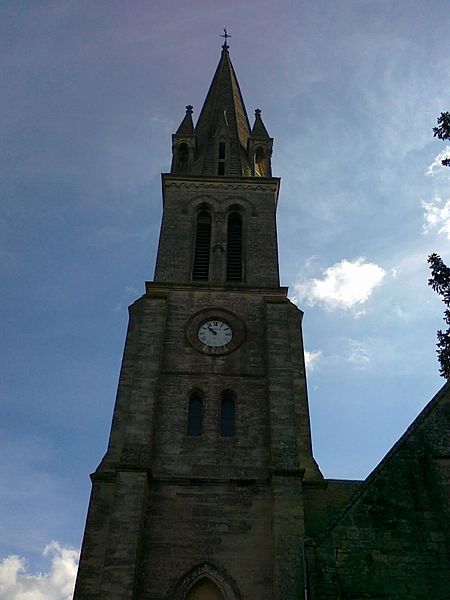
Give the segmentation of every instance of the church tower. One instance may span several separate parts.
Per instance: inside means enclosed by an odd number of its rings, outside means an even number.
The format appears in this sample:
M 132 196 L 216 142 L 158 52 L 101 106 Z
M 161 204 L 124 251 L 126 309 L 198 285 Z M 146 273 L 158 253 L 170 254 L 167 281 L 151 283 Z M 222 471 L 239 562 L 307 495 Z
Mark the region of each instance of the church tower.
M 162 175 L 163 215 L 154 280 L 146 284 L 146 293 L 132 305 L 108 450 L 95 472 L 74 600 L 295 600 L 302 594 L 302 542 L 305 537 L 305 498 L 324 481 L 312 456 L 301 324 L 302 312 L 287 299 L 287 288 L 279 286 L 276 216 L 280 180 L 271 174 L 272 141 L 257 110 L 251 128 L 225 38 L 220 60 L 195 127 L 190 106 L 172 140 L 172 171 Z

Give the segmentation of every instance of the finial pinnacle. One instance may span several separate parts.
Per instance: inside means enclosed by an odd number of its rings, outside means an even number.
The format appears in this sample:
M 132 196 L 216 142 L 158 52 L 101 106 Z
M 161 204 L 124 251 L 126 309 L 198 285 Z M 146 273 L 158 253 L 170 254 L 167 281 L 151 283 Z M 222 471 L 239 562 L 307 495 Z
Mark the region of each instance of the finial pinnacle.
M 261 109 L 257 109 L 259 108 L 255 109 L 255 118 L 257 118 L 261 116 Z
M 193 106 L 191 105 L 187 105 L 186 108 L 186 114 L 192 114 L 193 112 Z
M 224 34 L 221 34 L 221 37 L 225 38 L 223 39 L 225 40 L 223 45 L 222 46 L 223 49 L 226 50 L 230 47 L 229 46 L 227 42 L 227 39 L 233 37 L 229 34 L 228 33 L 226 28 L 224 28 Z

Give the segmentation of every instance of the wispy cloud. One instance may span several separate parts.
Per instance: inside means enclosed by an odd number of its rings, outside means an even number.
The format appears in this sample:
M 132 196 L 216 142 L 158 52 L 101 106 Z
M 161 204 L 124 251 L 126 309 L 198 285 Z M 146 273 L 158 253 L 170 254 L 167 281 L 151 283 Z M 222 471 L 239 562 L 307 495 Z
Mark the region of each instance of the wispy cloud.
M 79 552 L 76 550 L 62 547 L 59 543 L 52 541 L 44 550 L 43 555 L 50 558 L 51 562 L 48 572 L 35 574 L 28 573 L 25 559 L 16 555 L 11 555 L 0 562 L 0 596 L 2 600 L 72 600 L 75 581 L 78 566 Z
M 366 302 L 376 287 L 380 285 L 386 273 L 383 268 L 361 257 L 355 260 L 343 260 L 326 269 L 320 279 L 314 278 L 307 280 L 301 280 L 294 284 L 294 301 L 304 301 L 309 305 L 322 304 L 327 310 L 350 310 Z
M 349 353 L 347 357 L 347 361 L 355 366 L 360 369 L 366 368 L 370 363 L 370 358 L 368 350 L 364 344 L 358 341 L 353 339 L 348 339 L 350 349 Z
M 442 200 L 439 196 L 435 196 L 434 200 L 428 202 L 422 201 L 422 206 L 424 209 L 424 220 L 423 229 L 426 234 L 433 230 L 437 229 L 438 234 L 445 234 L 449 240 L 450 238 L 450 199 L 447 199 L 444 204 Z
M 318 350 L 313 351 L 305 351 L 304 356 L 305 354 L 305 364 L 307 372 L 310 373 L 315 370 L 318 366 L 322 359 L 322 351 Z
M 432 176 L 438 173 L 445 172 L 450 174 L 450 168 L 442 165 L 442 160 L 450 158 L 450 146 L 446 146 L 446 148 L 436 156 L 433 162 L 429 166 L 426 172 L 426 175 L 430 175 Z
M 411 317 L 411 313 L 404 310 L 398 305 L 396 305 L 393 309 L 394 314 L 404 321 L 409 321 Z

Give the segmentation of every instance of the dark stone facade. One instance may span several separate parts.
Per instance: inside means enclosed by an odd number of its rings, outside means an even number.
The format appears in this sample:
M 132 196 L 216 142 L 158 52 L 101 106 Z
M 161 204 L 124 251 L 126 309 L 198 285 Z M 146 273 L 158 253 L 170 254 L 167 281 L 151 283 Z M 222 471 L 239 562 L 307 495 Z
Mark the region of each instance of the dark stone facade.
M 449 599 L 449 390 L 445 387 L 365 482 L 324 480 L 312 454 L 300 310 L 287 299 L 287 289 L 279 286 L 276 220 L 279 180 L 271 176 L 271 143 L 258 110 L 251 130 L 226 45 L 196 128 L 193 124 L 191 107 L 174 137 L 172 172 L 162 177 L 164 209 L 154 281 L 147 283 L 145 294 L 132 305 L 108 450 L 92 478 L 93 486 L 74 600 L 238 600 L 298 600 L 306 595 L 314 600 L 351 599 Z M 242 269 L 241 281 L 227 281 L 228 218 L 231 213 L 239 213 L 243 226 L 238 254 Z M 206 280 L 196 281 L 193 272 L 196 251 L 197 216 L 203 210 L 211 223 Z M 225 322 L 234 331 L 231 343 L 206 345 L 199 338 L 199 326 L 215 318 Z M 233 436 L 220 435 L 222 393 L 232 393 L 236 422 Z M 189 405 L 193 393 L 201 400 L 201 435 L 188 435 Z

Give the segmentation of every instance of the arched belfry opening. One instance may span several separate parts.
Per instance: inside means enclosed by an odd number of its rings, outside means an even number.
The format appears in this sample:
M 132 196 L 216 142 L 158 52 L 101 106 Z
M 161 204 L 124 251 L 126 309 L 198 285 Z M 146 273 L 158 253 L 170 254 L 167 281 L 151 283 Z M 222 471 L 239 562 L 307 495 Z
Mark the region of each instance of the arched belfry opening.
M 204 210 L 198 213 L 196 223 L 196 231 L 193 266 L 192 275 L 192 279 L 198 281 L 207 281 L 209 276 L 210 251 L 211 239 L 211 233 L 212 221 L 210 213 Z
M 259 146 L 256 150 L 254 158 L 254 172 L 256 176 L 265 177 L 269 176 L 268 159 L 268 153 L 266 148 Z
M 242 215 L 238 212 L 233 212 L 228 216 L 227 227 L 227 261 L 226 280 L 229 282 L 242 282 L 242 229 Z
M 207 577 L 204 577 L 195 583 L 189 591 L 186 597 L 186 600 L 225 600 L 225 597 L 219 588 L 212 580 Z
M 187 143 L 180 143 L 175 147 L 174 152 L 174 165 L 173 172 L 179 174 L 183 174 L 188 172 L 190 168 L 190 150 Z

